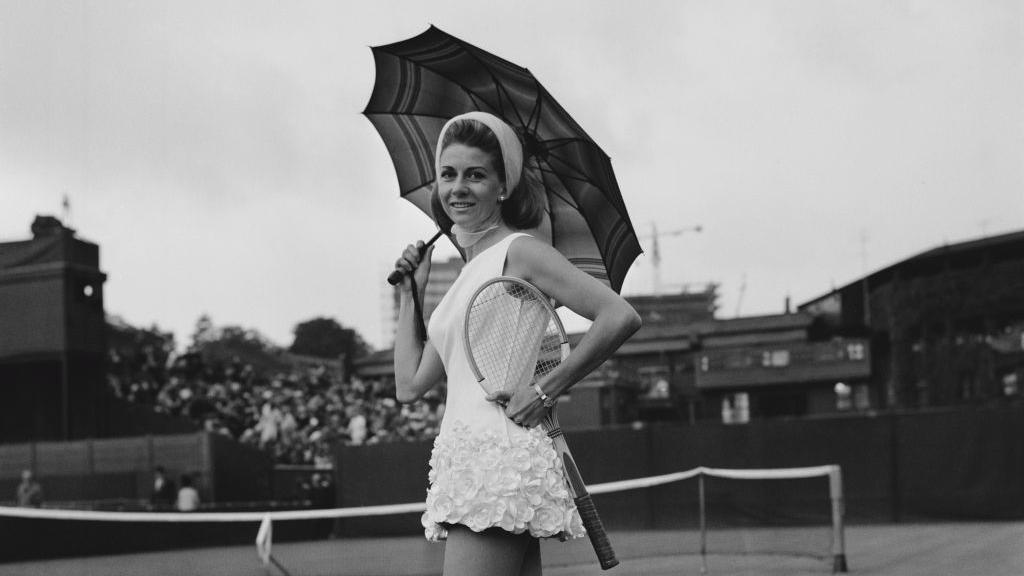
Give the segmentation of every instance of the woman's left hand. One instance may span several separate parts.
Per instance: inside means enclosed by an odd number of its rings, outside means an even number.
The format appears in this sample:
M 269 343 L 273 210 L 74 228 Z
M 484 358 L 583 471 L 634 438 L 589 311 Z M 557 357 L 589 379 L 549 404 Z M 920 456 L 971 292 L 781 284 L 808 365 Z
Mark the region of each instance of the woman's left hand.
M 487 395 L 486 399 L 502 406 L 507 417 L 517 424 L 529 428 L 539 425 L 547 415 L 548 409 L 532 387 L 525 386 L 519 388 L 512 394 L 506 391 Z

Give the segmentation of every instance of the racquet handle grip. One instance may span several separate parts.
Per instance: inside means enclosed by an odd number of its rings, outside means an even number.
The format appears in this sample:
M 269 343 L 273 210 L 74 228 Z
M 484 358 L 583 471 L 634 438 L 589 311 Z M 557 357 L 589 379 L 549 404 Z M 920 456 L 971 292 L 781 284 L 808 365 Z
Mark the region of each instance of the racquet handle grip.
M 607 570 L 619 564 L 598 514 L 590 493 L 575 499 L 575 503 L 584 526 L 590 539 L 602 569 Z
M 401 280 L 405 274 L 403 271 L 396 269 L 391 272 L 387 278 L 388 283 L 393 286 L 398 284 Z
M 387 278 L 388 283 L 393 286 L 399 284 L 405 275 L 404 271 L 397 269 L 391 272 Z M 419 255 L 422 257 L 427 248 L 431 245 L 441 236 L 442 232 L 440 230 L 419 249 Z

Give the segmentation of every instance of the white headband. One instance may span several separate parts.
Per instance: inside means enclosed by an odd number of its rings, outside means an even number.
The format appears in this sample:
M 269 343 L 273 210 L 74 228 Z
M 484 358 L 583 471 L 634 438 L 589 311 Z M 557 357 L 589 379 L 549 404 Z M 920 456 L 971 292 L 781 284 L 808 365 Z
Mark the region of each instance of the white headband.
M 440 158 L 445 135 L 449 128 L 454 122 L 462 120 L 475 120 L 487 126 L 497 138 L 501 151 L 505 170 L 506 184 L 506 194 L 510 195 L 519 183 L 523 162 L 522 146 L 514 131 L 503 120 L 489 113 L 476 111 L 459 115 L 448 120 L 442 129 L 439 136 L 435 154 L 435 179 L 440 175 Z

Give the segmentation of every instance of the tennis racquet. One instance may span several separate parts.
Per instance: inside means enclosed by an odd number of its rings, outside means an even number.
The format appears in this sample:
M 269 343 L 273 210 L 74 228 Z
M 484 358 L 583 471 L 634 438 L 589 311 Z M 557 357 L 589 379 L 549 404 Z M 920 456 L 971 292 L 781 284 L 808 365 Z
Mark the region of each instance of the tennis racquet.
M 564 328 L 548 298 L 535 286 L 518 278 L 501 276 L 485 282 L 474 294 L 467 309 L 464 330 L 466 352 L 475 377 L 488 394 L 506 393 L 510 395 L 519 387 L 532 385 L 559 365 L 569 353 L 569 344 Z M 555 406 L 551 406 L 542 424 L 562 462 L 569 488 L 602 568 L 606 570 L 619 564 L 605 530 L 568 447 L 557 419 Z

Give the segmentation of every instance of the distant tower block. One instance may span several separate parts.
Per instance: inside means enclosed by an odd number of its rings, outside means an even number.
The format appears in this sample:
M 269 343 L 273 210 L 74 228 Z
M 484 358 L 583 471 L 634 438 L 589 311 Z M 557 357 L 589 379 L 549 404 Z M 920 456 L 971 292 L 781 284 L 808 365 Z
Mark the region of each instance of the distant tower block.
M 0 398 L 0 442 L 91 437 L 97 435 L 104 410 L 104 390 L 105 318 L 103 300 L 103 287 L 106 277 L 99 269 L 99 246 L 77 238 L 74 232 L 53 216 L 37 216 L 31 226 L 31 240 L 0 243 Z

